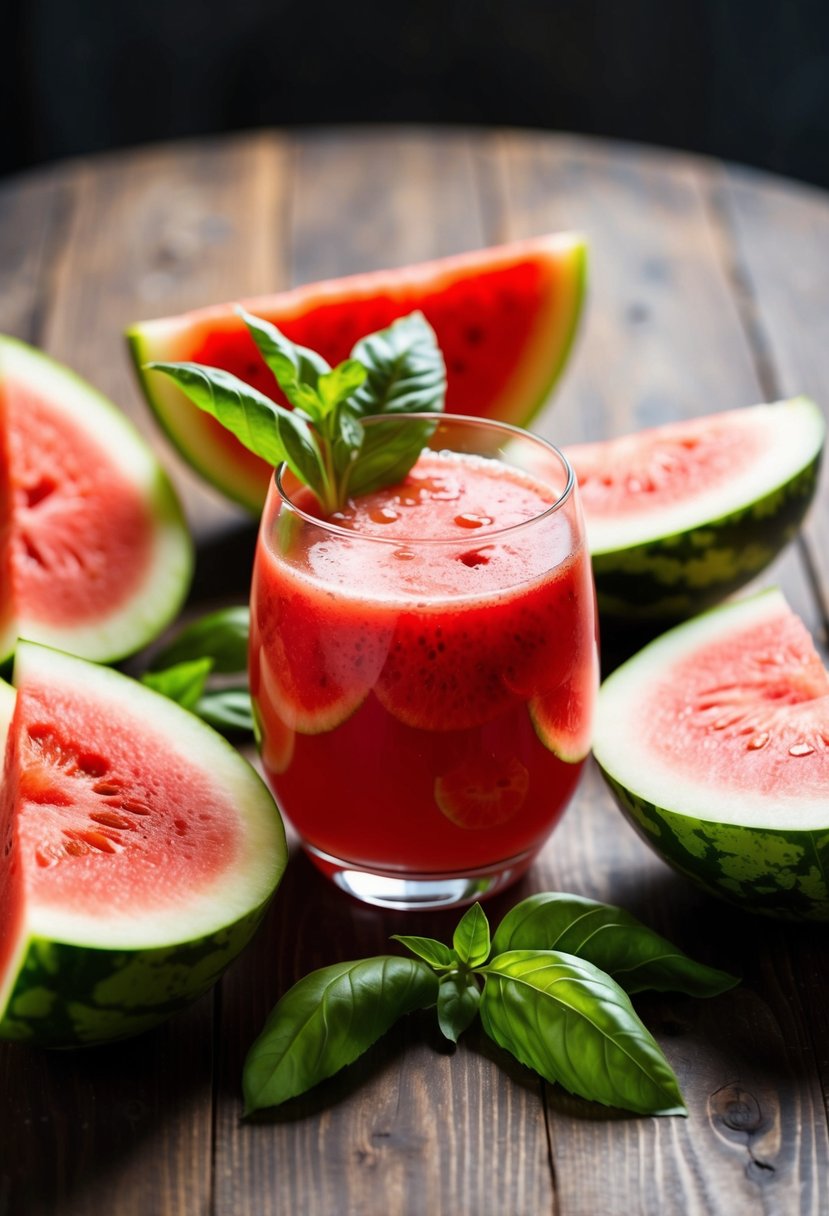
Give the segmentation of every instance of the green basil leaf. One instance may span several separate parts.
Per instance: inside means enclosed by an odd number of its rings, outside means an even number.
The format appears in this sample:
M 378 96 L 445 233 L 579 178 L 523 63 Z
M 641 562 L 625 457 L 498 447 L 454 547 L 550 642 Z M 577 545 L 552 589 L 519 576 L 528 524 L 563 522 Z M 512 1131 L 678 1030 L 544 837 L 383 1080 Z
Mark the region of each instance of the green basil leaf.
M 493 1040 L 547 1080 L 589 1100 L 646 1114 L 663 1115 L 688 1114 L 675 1076 L 658 1045 L 637 1016 L 626 993 L 613 979 L 584 959 L 556 951 L 513 950 L 496 956 L 485 970 L 485 986 L 479 1009 L 484 1029 Z
M 291 988 L 280 1000 L 248 1053 L 243 1074 L 245 1113 L 277 1104 L 304 1092 L 356 1059 L 404 1014 L 436 1003 L 438 980 L 431 968 L 420 960 L 393 956 L 381 956 L 357 961 L 341 963 L 312 972 Z
M 443 977 L 440 982 L 437 1001 L 437 1011 L 440 1028 L 445 1037 L 455 1043 L 460 1036 L 468 1027 L 478 1013 L 482 993 L 472 973 L 455 972 Z
M 252 706 L 247 687 L 233 686 L 206 690 L 198 699 L 193 708 L 195 713 L 213 727 L 223 733 L 253 733 L 254 725 Z
M 237 311 L 245 323 L 263 358 L 288 399 L 293 405 L 308 409 L 309 415 L 317 422 L 320 416 L 319 399 L 316 394 L 310 396 L 298 390 L 301 385 L 316 390 L 321 376 L 330 371 L 330 365 L 321 355 L 310 349 L 295 344 L 271 323 L 249 313 L 240 306 Z
M 566 952 L 588 960 L 612 976 L 629 994 L 644 990 L 675 991 L 698 997 L 718 995 L 740 983 L 736 977 L 691 960 L 668 941 L 651 930 L 621 908 L 603 904 L 581 896 L 558 893 L 541 893 L 530 897 L 513 907 L 499 924 L 493 942 L 495 954 L 514 949 L 552 949 Z
M 246 671 L 249 634 L 249 609 L 247 605 L 237 605 L 205 614 L 181 629 L 169 644 L 154 656 L 151 669 L 161 669 L 190 660 L 205 658 L 212 658 L 212 673 L 233 673 Z
M 277 415 L 278 434 L 283 446 L 285 462 L 298 479 L 313 490 L 322 504 L 330 509 L 335 505 L 330 502 L 328 487 L 328 477 L 322 461 L 318 442 L 306 421 L 295 411 L 289 412 L 281 409 Z
M 212 667 L 212 660 L 206 657 L 178 663 L 161 671 L 147 671 L 141 677 L 141 682 L 179 704 L 185 709 L 193 710 L 203 691 Z
M 369 426 L 365 427 L 363 444 L 349 472 L 347 483 L 348 494 L 352 496 L 369 493 L 386 485 L 393 485 L 403 480 L 422 452 L 437 424 L 429 420 L 416 422 L 401 420 L 400 424 L 384 423 L 380 426 Z
M 490 951 L 490 931 L 488 921 L 480 903 L 475 903 L 465 913 L 455 929 L 453 940 L 454 949 L 461 961 L 471 967 L 481 966 L 486 960 Z
M 286 452 L 279 435 L 276 418 L 290 413 L 258 391 L 226 371 L 193 363 L 165 363 L 156 361 L 144 365 L 149 370 L 156 370 L 169 375 L 194 404 L 213 416 L 236 436 L 243 445 L 275 467 L 286 459 Z
M 445 364 L 434 331 L 421 312 L 415 312 L 397 320 L 388 328 L 363 338 L 354 347 L 351 357 L 365 367 L 367 373 L 364 384 L 354 394 L 353 402 L 360 414 L 439 412 L 443 410 L 446 387 L 446 373 Z
M 392 935 L 392 940 L 398 941 L 415 954 L 437 969 L 444 970 L 457 967 L 459 960 L 456 952 L 442 942 L 435 939 L 425 937 L 405 935 Z
M 418 412 L 439 412 L 443 410 L 446 385 L 445 365 L 432 328 L 420 312 L 396 320 L 391 326 L 358 342 L 351 354 L 367 368 L 367 379 L 350 400 L 357 414 L 408 414 Z M 379 427 L 368 427 L 358 456 L 348 474 L 347 493 L 356 496 L 402 480 L 417 459 L 434 429 L 434 424 L 425 421 L 419 425 L 407 424 L 395 429 L 388 422 Z
M 319 377 L 318 392 L 327 414 L 342 402 L 348 399 L 366 380 L 367 368 L 352 358 L 341 363 L 330 371 Z

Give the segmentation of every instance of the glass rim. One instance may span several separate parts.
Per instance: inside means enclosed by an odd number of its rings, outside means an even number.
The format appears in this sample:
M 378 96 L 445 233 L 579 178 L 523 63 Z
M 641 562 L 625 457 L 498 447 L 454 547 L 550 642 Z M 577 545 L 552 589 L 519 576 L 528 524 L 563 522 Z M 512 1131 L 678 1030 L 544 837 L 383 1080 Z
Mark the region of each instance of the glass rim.
M 404 419 L 442 423 L 452 426 L 461 424 L 501 432 L 539 447 L 557 459 L 566 476 L 565 485 L 555 499 L 541 512 L 516 523 L 476 533 L 484 541 L 489 542 L 535 525 L 562 509 L 573 496 L 576 485 L 575 471 L 570 461 L 560 448 L 542 436 L 505 421 L 463 414 L 426 412 L 368 415 L 358 420 L 363 426 L 371 426 Z M 290 471 L 285 461 L 273 470 L 270 487 L 275 488 L 282 503 L 296 515 L 308 523 L 335 535 L 354 540 L 385 544 L 397 547 L 413 544 L 428 546 L 457 546 L 469 542 L 456 537 L 424 537 L 406 534 L 392 537 L 371 533 L 358 532 L 312 514 L 296 504 L 282 484 L 283 473 Z M 440 451 L 424 446 L 423 451 Z M 458 453 L 472 455 L 476 453 Z

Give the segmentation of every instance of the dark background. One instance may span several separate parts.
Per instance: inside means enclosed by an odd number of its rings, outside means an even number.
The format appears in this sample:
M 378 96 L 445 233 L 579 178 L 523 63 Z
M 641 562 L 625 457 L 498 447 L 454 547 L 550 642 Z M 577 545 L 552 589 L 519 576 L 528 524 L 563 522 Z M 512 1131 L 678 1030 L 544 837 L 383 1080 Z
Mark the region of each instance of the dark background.
M 400 121 L 514 125 L 594 133 L 712 153 L 829 186 L 829 5 L 826 0 L 415 0 L 368 0 L 337 4 L 326 0 L 10 0 L 0 85 L 0 173 L 64 156 L 167 138 L 266 125 Z

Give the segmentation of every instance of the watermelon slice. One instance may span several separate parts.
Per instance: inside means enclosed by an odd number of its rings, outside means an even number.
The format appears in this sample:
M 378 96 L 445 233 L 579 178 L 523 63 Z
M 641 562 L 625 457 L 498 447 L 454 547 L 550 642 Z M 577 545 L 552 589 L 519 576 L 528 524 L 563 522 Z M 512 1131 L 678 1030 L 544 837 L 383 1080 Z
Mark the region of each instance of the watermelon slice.
M 383 270 L 303 286 L 290 291 L 242 302 L 247 310 L 276 324 L 291 340 L 317 350 L 333 364 L 348 356 L 358 338 L 387 326 L 399 316 L 421 309 L 434 328 L 447 364 L 447 408 L 450 412 L 492 417 L 523 425 L 540 409 L 565 365 L 582 309 L 587 249 L 582 236 L 563 232 L 394 270 Z M 193 405 L 166 375 L 142 370 L 148 361 L 191 361 L 227 369 L 272 397 L 280 397 L 274 381 L 232 303 L 176 316 L 137 323 L 126 334 L 147 400 L 168 436 L 196 470 L 230 497 L 257 513 L 264 500 L 270 469 L 209 416 Z
M 569 446 L 566 451 L 578 478 L 603 625 L 643 624 L 660 629 L 711 607 L 756 577 L 795 535 L 814 496 L 825 438 L 825 425 L 818 407 L 805 396 L 669 424 L 603 442 Z
M 663 635 L 617 669 L 600 689 L 593 753 L 621 809 L 657 854 L 704 887 L 750 910 L 795 919 L 829 920 L 829 679 L 809 635 L 776 588 L 703 614 Z
M 119 410 L 73 373 L 36 350 L 10 338 L 0 337 L 0 565 L 0 660 L 10 655 L 20 635 L 94 659 L 109 661 L 122 658 L 151 640 L 176 614 L 188 588 L 192 567 L 192 547 L 177 499 L 161 467 L 142 438 Z
M 205 991 L 251 938 L 287 862 L 284 830 L 273 800 L 256 773 L 221 736 L 176 704 L 116 671 L 28 642 L 20 642 L 15 659 L 16 705 L 10 687 L 0 686 L 0 720 L 8 727 L 0 816 L 0 1037 L 50 1046 L 73 1046 L 122 1037 L 150 1028 Z

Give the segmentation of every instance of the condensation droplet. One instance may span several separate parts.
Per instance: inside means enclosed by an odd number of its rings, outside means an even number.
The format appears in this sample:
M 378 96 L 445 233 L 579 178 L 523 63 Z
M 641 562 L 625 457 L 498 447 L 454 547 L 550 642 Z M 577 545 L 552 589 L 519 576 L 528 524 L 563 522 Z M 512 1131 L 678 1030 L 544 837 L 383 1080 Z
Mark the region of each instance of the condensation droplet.
M 806 756 L 814 753 L 815 749 L 812 745 L 806 742 L 802 742 L 792 745 L 789 749 L 789 754 L 796 757 Z

